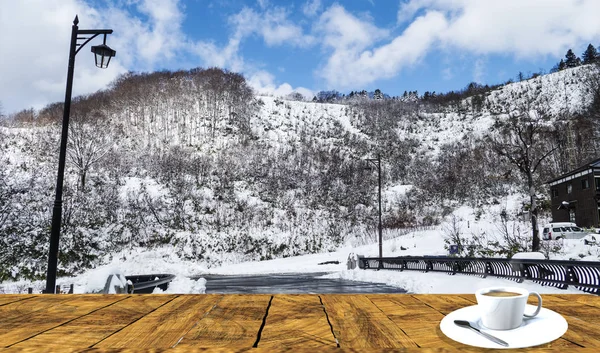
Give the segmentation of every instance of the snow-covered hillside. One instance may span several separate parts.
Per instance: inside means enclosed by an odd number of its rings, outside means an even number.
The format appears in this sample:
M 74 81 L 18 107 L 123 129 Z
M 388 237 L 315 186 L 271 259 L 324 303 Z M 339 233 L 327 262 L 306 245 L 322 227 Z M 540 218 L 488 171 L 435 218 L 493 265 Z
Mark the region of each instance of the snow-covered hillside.
M 584 78 L 593 74 L 595 68 L 588 66 L 580 66 L 514 83 L 507 84 L 484 94 L 484 99 L 480 110 L 473 110 L 472 105 L 472 98 L 463 99 L 457 106 L 442 108 L 440 112 L 431 112 L 417 108 L 409 114 L 398 119 L 396 128 L 399 138 L 413 138 L 421 142 L 419 153 L 437 155 L 440 146 L 469 138 L 481 137 L 490 131 L 496 118 L 516 109 L 528 108 L 537 109 L 555 119 L 582 112 L 593 102 L 593 92 Z M 320 140 L 320 143 L 335 145 L 335 139 L 345 134 L 352 134 L 355 138 L 368 140 L 370 138 L 362 131 L 356 117 L 362 113 L 354 105 L 292 101 L 288 101 L 281 98 L 261 96 L 259 99 L 261 108 L 252 122 L 253 132 L 268 141 L 275 147 L 285 148 L 307 135 Z
M 469 160 L 458 154 L 448 157 L 446 153 L 484 148 L 479 143 L 448 150 L 445 145 L 476 140 L 488 134 L 501 114 L 526 103 L 556 117 L 584 111 L 593 97 L 585 82 L 585 66 L 510 84 L 486 94 L 481 108 L 474 109 L 471 97 L 451 105 L 433 106 L 420 102 L 372 101 L 338 104 L 292 101 L 271 97 L 236 97 L 213 90 L 204 90 L 200 81 L 161 76 L 148 83 L 145 76 L 125 78 L 101 104 L 89 98 L 94 114 L 78 122 L 78 130 L 72 131 L 68 150 L 82 153 L 69 155 L 64 196 L 60 270 L 71 275 L 110 263 L 148 261 L 145 253 L 156 254 L 167 263 L 183 263 L 207 269 L 229 264 L 336 251 L 373 243 L 377 227 L 377 172 L 365 170 L 367 157 L 382 155 L 383 232 L 393 254 L 398 248 L 408 248 L 405 254 L 444 252 L 444 222 L 461 207 L 470 207 L 464 236 L 494 236 L 501 211 L 525 233 L 529 232 L 522 212 L 527 203 L 517 170 L 510 179 L 497 177 L 510 174 L 492 153 Z M 56 173 L 59 126 L 32 123 L 25 127 L 0 127 L 0 242 L 0 280 L 43 277 L 46 266 L 47 242 Z M 425 250 L 404 243 L 409 233 L 438 247 Z M 463 171 L 438 180 L 450 161 Z M 437 190 L 459 184 L 469 177 L 461 194 Z M 103 157 L 88 165 L 85 152 L 96 151 Z M 584 258 L 597 258 L 597 254 L 584 254 Z M 484 221 L 485 229 L 472 228 Z M 487 182 L 488 172 L 497 179 Z M 127 86 L 127 80 L 140 80 Z

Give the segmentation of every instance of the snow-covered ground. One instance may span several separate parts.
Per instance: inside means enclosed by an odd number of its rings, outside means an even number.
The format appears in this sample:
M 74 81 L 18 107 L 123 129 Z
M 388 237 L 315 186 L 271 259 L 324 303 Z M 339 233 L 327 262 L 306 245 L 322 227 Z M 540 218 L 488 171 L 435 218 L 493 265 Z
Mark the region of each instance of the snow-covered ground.
M 374 257 L 378 255 L 378 243 L 372 243 L 358 247 L 346 246 L 335 252 L 292 257 L 265 261 L 237 263 L 209 269 L 194 262 L 180 260 L 176 254 L 158 250 L 128 251 L 114 256 L 110 264 L 95 269 L 73 278 L 59 278 L 57 284 L 65 286 L 73 282 L 75 293 L 87 293 L 100 290 L 109 273 L 119 273 L 128 275 L 169 273 L 176 275 L 176 279 L 171 283 L 166 293 L 204 293 L 206 281 L 202 278 L 194 281 L 188 277 L 206 274 L 236 275 L 251 274 L 329 272 L 324 277 L 368 282 L 381 283 L 402 288 L 411 293 L 473 293 L 480 288 L 492 286 L 517 286 L 541 293 L 583 293 L 574 288 L 564 290 L 543 286 L 529 282 L 517 283 L 513 281 L 491 277 L 485 279 L 466 275 L 452 275 L 441 273 L 424 273 L 417 271 L 383 271 L 347 269 L 347 260 L 350 253 Z M 447 255 L 444 245 L 443 224 L 433 229 L 413 232 L 383 241 L 383 256 L 398 256 Z M 552 259 L 566 259 L 573 258 L 597 261 L 600 254 L 600 248 L 596 246 L 584 245 L 582 240 L 564 240 L 563 245 L 564 252 L 551 256 Z M 467 207 L 456 210 L 456 214 L 463 216 L 462 221 L 473 232 L 480 232 L 495 227 L 489 218 L 483 217 L 476 222 Z M 28 287 L 34 287 L 36 291 L 44 288 L 44 281 L 32 282 L 19 282 L 0 284 L 0 290 L 9 293 L 25 293 Z M 592 253 L 584 257 L 578 255 Z

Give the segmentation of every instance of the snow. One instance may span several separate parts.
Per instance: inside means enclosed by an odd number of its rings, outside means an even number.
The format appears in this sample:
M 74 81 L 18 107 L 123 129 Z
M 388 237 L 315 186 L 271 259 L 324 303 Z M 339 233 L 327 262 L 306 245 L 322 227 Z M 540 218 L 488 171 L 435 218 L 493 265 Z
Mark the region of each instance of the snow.
M 511 258 L 516 259 L 528 259 L 541 260 L 545 260 L 545 255 L 539 252 L 519 252 L 521 253 L 517 253 Z
M 117 267 L 113 266 L 105 266 L 87 272 L 81 277 L 85 277 L 82 281 L 83 284 L 78 286 L 77 291 L 78 293 L 80 291 L 80 287 L 83 287 L 83 293 L 99 293 L 103 291 L 109 277 L 111 278 L 111 282 L 109 286 L 109 292 L 106 294 L 116 294 L 115 287 L 126 288 L 128 283 L 124 280 L 126 275 Z
M 404 271 L 347 269 L 347 262 L 349 254 L 358 254 L 368 257 L 378 257 L 378 244 L 374 242 L 365 245 L 357 246 L 346 245 L 334 252 L 275 259 L 266 261 L 234 263 L 210 269 L 196 262 L 182 260 L 178 256 L 164 249 L 128 249 L 114 255 L 107 265 L 99 267 L 72 278 L 58 278 L 57 283 L 64 286 L 74 284 L 74 293 L 85 293 L 96 292 L 104 287 L 108 275 L 113 274 L 137 275 L 142 274 L 175 274 L 176 278 L 165 292 L 157 288 L 154 293 L 177 293 L 182 294 L 205 293 L 207 281 L 203 278 L 194 280 L 189 277 L 210 274 L 231 275 L 283 273 L 330 273 L 323 278 L 339 278 L 354 281 L 381 283 L 402 288 L 411 293 L 429 294 L 456 293 L 472 293 L 481 288 L 493 286 L 518 286 L 541 293 L 584 293 L 574 288 L 564 290 L 527 282 L 518 284 L 510 280 L 492 277 L 483 278 L 458 274 L 452 275 L 441 273 L 425 273 L 418 271 Z M 391 237 L 384 236 L 383 255 L 387 257 L 406 256 L 445 256 L 449 254 L 444 247 L 443 224 L 433 228 L 413 231 Z M 516 207 L 519 203 L 520 197 L 507 197 L 504 204 L 492 206 L 480 219 L 476 221 L 473 209 L 465 206 L 458 208 L 454 213 L 459 219 L 464 232 L 476 234 L 495 229 L 493 216 L 506 206 Z M 585 245 L 583 239 L 569 239 L 559 242 L 563 249 L 562 253 L 552 254 L 551 259 L 562 260 L 572 259 L 597 261 L 600 254 L 600 247 L 593 245 Z M 32 282 L 13 282 L 0 284 L 0 292 L 13 293 L 26 292 L 27 287 L 33 287 L 38 291 L 44 287 L 44 281 Z M 524 253 L 514 258 L 523 258 L 540 257 L 541 254 Z
M 109 274 L 124 274 L 128 275 L 169 273 L 177 275 L 166 293 L 204 293 L 207 285 L 204 279 L 193 280 L 189 277 L 207 274 L 252 274 L 318 272 L 331 272 L 327 277 L 382 283 L 403 288 L 412 293 L 472 293 L 483 286 L 514 285 L 515 282 L 501 279 L 434 273 L 358 270 L 346 270 L 346 261 L 350 253 L 374 257 L 378 255 L 378 245 L 373 234 L 369 244 L 351 240 L 334 252 L 255 262 L 243 262 L 229 254 L 223 254 L 221 258 L 231 263 L 209 270 L 204 263 L 184 260 L 170 248 L 146 249 L 125 249 L 102 262 L 107 264 L 71 278 L 58 278 L 58 285 L 74 284 L 74 293 L 88 293 L 103 289 Z M 527 92 L 539 92 L 539 100 L 549 100 L 548 105 L 557 110 L 564 109 L 574 112 L 584 108 L 590 100 L 590 95 L 575 77 L 578 70 L 586 70 L 582 67 L 567 70 L 508 85 L 485 96 L 488 107 L 481 112 L 464 114 L 456 112 L 424 113 L 416 119 L 411 116 L 404 121 L 398 121 L 398 138 L 409 137 L 423 141 L 422 152 L 434 155 L 444 143 L 458 141 L 469 136 L 481 136 L 489 130 L 494 121 L 493 114 L 499 113 L 505 101 L 518 103 Z M 271 97 L 257 97 L 265 103 L 252 125 L 253 132 L 274 147 L 273 152 L 291 146 L 300 139 L 300 132 L 308 131 L 324 145 L 334 146 L 336 138 L 346 133 L 362 141 L 369 138 L 353 124 L 355 111 L 349 105 L 287 101 Z M 448 255 L 444 245 L 444 224 L 426 229 L 384 231 L 384 256 Z M 463 233 L 470 235 L 497 233 L 498 215 L 504 210 L 517 211 L 526 200 L 521 194 L 502 198 L 500 204 L 488 207 L 483 215 L 477 216 L 472 208 L 463 206 L 453 212 Z M 597 261 L 600 256 L 600 246 L 585 245 L 583 240 L 561 240 L 562 252 L 554 255 L 551 259 Z M 148 177 L 127 177 L 119 193 L 123 199 L 136 194 L 144 187 L 152 198 L 166 195 L 169 191 L 155 180 Z M 8 147 L 6 156 L 11 164 L 18 164 L 29 159 L 28 155 L 22 152 L 31 141 L 23 139 L 13 139 L 19 143 Z M 247 202 L 249 206 L 261 206 L 264 202 L 251 192 L 245 182 L 235 181 L 235 199 Z M 0 291 L 11 293 L 26 292 L 27 287 L 34 287 L 38 292 L 44 285 L 43 281 L 33 282 L 22 281 L 0 283 Z M 401 198 L 412 189 L 412 185 L 395 185 L 384 190 L 384 204 L 397 198 Z M 559 293 L 580 292 L 573 289 L 565 291 L 526 282 L 518 285 L 542 293 Z M 33 130 L 0 127 L 2 134 L 25 136 Z M 25 179 L 26 172 L 16 169 L 13 179 Z M 207 195 L 206 199 L 213 199 L 211 189 L 197 190 Z M 272 237 L 285 239 L 282 231 Z M 340 264 L 318 264 L 337 260 Z M 29 140 L 44 140 L 36 135 Z M 550 220 L 540 220 L 539 224 L 545 224 Z M 36 134 L 43 134 L 42 128 Z

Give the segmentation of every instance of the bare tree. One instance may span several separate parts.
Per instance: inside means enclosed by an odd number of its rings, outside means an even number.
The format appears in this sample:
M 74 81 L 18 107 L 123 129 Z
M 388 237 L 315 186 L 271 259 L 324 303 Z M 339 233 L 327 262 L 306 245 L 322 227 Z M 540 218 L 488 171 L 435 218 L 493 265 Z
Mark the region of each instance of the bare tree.
M 9 218 L 9 213 L 11 210 L 11 191 L 8 184 L 8 179 L 4 167 L 7 162 L 3 159 L 4 160 L 0 160 L 0 230 Z
M 68 161 L 77 169 L 79 180 L 79 190 L 84 192 L 86 180 L 86 177 L 91 167 L 101 160 L 111 149 L 114 142 L 110 123 L 97 113 L 91 116 L 73 116 L 69 126 L 67 154 Z
M 518 169 L 521 174 L 526 178 L 530 202 L 531 225 L 533 234 L 532 251 L 538 251 L 540 246 L 539 232 L 537 224 L 538 212 L 538 206 L 536 202 L 536 191 L 535 176 L 542 162 L 558 148 L 546 142 L 553 128 L 546 116 L 540 110 L 527 107 L 511 111 L 506 119 L 497 118 L 496 125 L 499 134 L 489 136 L 489 141 L 492 148 L 496 153 Z

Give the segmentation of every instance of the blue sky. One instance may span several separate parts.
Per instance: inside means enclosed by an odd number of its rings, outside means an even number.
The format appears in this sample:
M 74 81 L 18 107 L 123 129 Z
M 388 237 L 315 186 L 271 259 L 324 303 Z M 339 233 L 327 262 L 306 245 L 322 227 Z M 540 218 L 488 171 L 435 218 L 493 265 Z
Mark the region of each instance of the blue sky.
M 337 90 L 344 93 L 354 90 L 381 90 L 391 95 L 400 95 L 406 90 L 446 92 L 460 89 L 473 81 L 485 84 L 499 83 L 515 77 L 519 71 L 526 74 L 551 69 L 571 47 L 579 56 L 589 43 L 600 46 L 600 0 L 356 0 L 348 1 L 309 0 L 0 0 L 0 57 L 5 59 L 0 68 L 0 98 L 5 114 L 29 107 L 38 108 L 63 99 L 70 28 L 74 15 L 78 14 L 81 28 L 113 28 L 106 43 L 118 52 L 107 71 L 95 69 L 88 47 L 77 55 L 73 94 L 85 94 L 107 87 L 118 75 L 128 71 L 172 70 L 216 66 L 242 73 L 258 93 L 282 95 L 297 91 L 309 96 L 320 90 Z

